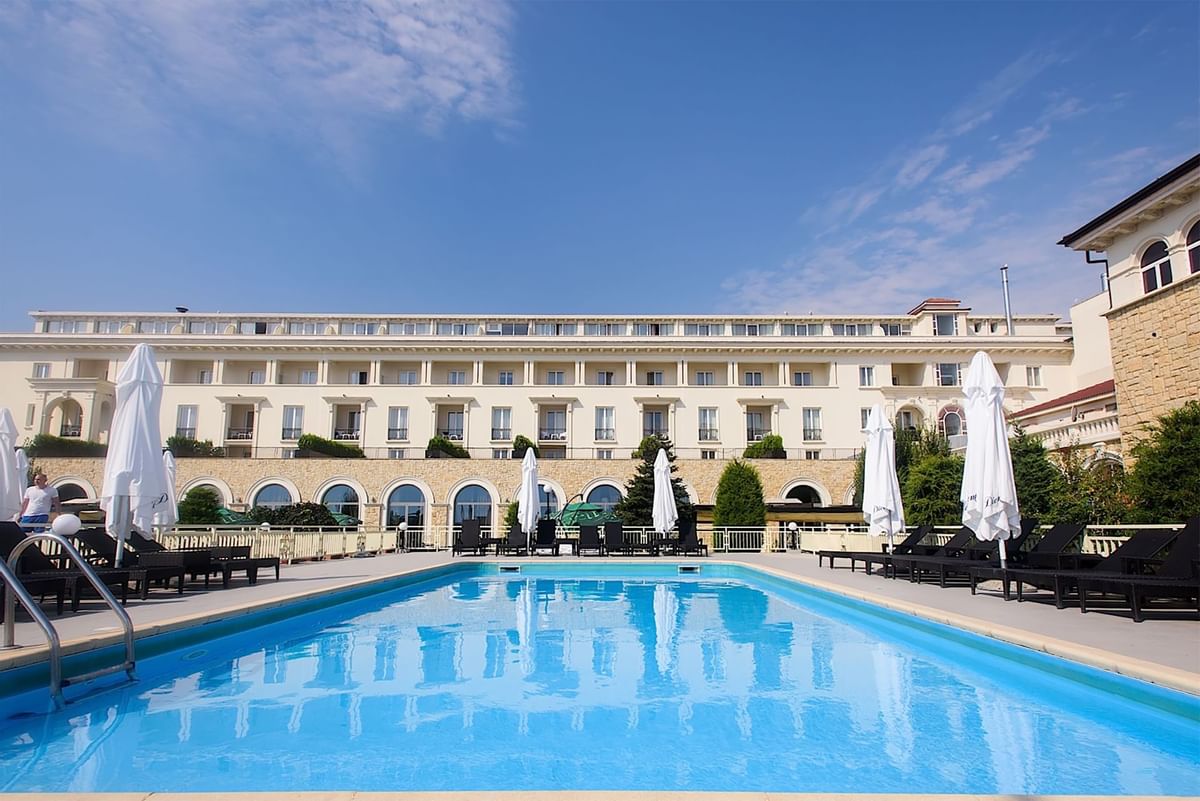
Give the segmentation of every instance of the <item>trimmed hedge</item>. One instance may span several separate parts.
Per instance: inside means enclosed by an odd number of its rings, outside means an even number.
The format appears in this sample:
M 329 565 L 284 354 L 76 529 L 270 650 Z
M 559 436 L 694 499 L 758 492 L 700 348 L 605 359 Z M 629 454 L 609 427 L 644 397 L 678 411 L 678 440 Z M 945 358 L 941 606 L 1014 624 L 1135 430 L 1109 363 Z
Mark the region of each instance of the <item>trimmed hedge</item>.
M 168 448 L 176 458 L 199 457 L 219 457 L 224 456 L 224 449 L 214 446 L 211 440 L 201 441 L 186 437 L 172 436 L 167 438 L 166 444 Z
M 767 434 L 759 441 L 753 443 L 747 447 L 744 453 L 744 458 L 755 458 L 786 459 L 786 452 L 782 437 L 775 434 Z
M 541 454 L 536 444 L 528 438 L 519 434 L 514 439 L 512 445 L 512 459 L 523 459 L 527 451 L 532 447 L 535 457 L 540 458 Z
M 465 449 L 454 442 L 439 435 L 431 438 L 427 443 L 426 454 L 426 458 L 470 458 L 469 452 Z
M 107 444 L 73 438 L 66 438 L 58 437 L 47 434 L 38 434 L 23 447 L 28 458 L 43 457 L 47 458 L 58 457 L 104 456 L 107 452 Z
M 364 452 L 360 447 L 326 439 L 312 434 L 303 434 L 297 442 L 297 448 L 301 451 L 315 453 L 336 458 L 365 458 Z
M 766 521 L 766 512 L 763 489 L 760 476 L 754 467 L 742 461 L 735 460 L 726 466 L 720 478 L 716 494 L 713 516 L 713 525 L 718 527 L 763 526 Z

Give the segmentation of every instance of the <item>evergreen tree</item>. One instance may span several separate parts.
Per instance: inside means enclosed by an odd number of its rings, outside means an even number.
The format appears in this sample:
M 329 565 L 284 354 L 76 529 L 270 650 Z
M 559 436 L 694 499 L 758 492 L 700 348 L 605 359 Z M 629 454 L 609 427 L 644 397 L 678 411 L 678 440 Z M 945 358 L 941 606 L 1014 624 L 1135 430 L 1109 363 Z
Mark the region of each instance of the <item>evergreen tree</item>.
M 739 460 L 735 460 L 726 466 L 719 481 L 714 510 L 713 525 L 719 527 L 745 527 L 766 525 L 766 511 L 761 480 L 757 470 L 752 466 Z
M 634 475 L 626 485 L 624 497 L 615 507 L 614 512 L 626 526 L 653 526 L 654 463 L 659 449 L 665 449 L 670 463 L 671 478 L 679 520 L 695 521 L 695 512 L 687 493 L 680 479 L 674 476 L 677 471 L 672 443 L 667 437 L 660 435 L 644 437 L 633 456 L 642 460 L 637 467 Z
M 1043 521 L 1050 523 L 1114 524 L 1128 520 L 1131 504 L 1125 485 L 1125 477 L 1122 465 L 1105 460 L 1089 463 L 1088 458 L 1089 448 L 1074 446 L 1058 453 L 1058 466 L 1051 492 L 1050 507 Z
M 962 512 L 960 497 L 964 466 L 964 460 L 959 456 L 932 454 L 911 466 L 904 484 L 903 498 L 906 522 L 913 525 L 953 525 L 961 522 Z
M 217 524 L 221 522 L 218 511 L 221 506 L 221 499 L 215 490 L 207 486 L 198 486 L 188 491 L 184 498 L 178 504 L 179 524 Z
M 1200 401 L 1189 401 L 1181 407 L 1161 416 L 1149 429 L 1149 437 L 1135 446 L 1131 452 L 1136 461 L 1129 475 L 1129 488 L 1135 503 L 1135 514 L 1143 522 L 1177 522 L 1200 514 Z
M 1040 520 L 1045 519 L 1051 508 L 1053 489 L 1059 474 L 1048 458 L 1044 447 L 1040 441 L 1030 436 L 1018 426 L 1015 435 L 1009 440 L 1009 444 L 1019 508 L 1022 516 L 1035 518 Z

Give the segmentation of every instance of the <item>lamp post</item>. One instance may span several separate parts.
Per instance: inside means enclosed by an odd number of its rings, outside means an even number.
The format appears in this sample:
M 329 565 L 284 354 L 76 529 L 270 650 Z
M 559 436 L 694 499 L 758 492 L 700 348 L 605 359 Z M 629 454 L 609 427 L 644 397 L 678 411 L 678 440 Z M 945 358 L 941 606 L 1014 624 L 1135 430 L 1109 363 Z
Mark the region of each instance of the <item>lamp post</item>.
M 407 549 L 406 535 L 408 528 L 407 520 L 402 520 L 397 527 L 397 539 L 396 548 L 397 552 Z
M 790 546 L 798 549 L 799 545 L 797 540 L 798 524 L 794 521 L 790 521 L 787 525 L 787 530 L 788 528 Z

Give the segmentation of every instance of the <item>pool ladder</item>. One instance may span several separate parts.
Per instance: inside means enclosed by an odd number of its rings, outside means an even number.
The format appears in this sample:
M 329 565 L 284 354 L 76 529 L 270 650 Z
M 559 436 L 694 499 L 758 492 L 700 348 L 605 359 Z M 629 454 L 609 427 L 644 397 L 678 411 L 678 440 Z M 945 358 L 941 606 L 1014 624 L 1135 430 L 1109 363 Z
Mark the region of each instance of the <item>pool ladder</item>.
M 18 600 L 45 634 L 49 648 L 50 694 L 56 709 L 61 709 L 65 704 L 62 688 L 123 670 L 130 680 L 134 680 L 135 661 L 132 623 L 127 613 L 104 583 L 76 549 L 62 536 L 49 532 L 30 534 L 14 547 L 7 562 L 0 558 L 0 576 L 4 583 L 4 609 L 3 640 L 0 649 L 15 648 L 15 607 Z M 124 633 L 125 658 L 122 663 L 67 677 L 62 676 L 62 663 L 61 643 L 56 629 L 16 576 L 18 561 L 23 551 L 40 541 L 56 542 L 119 619 Z

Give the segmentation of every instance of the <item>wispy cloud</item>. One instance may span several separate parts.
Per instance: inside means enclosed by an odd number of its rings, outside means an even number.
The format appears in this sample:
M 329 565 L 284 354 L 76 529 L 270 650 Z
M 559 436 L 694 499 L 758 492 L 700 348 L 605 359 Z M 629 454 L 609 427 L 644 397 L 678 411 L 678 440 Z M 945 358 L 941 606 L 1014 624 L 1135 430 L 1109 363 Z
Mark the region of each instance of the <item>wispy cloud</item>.
M 916 151 L 905 160 L 896 176 L 896 185 L 902 188 L 910 188 L 921 183 L 942 163 L 948 152 L 948 147 L 944 144 L 939 143 L 926 146 Z
M 362 127 L 396 117 L 434 135 L 452 120 L 483 121 L 503 129 L 515 124 L 517 90 L 509 47 L 515 12 L 504 0 L 423 3 L 398 0 L 360 0 L 331 4 L 281 3 L 264 0 L 195 0 L 181 4 L 148 0 L 80 0 L 46 3 L 30 0 L 0 14 L 0 49 L 9 69 L 28 71 L 78 129 L 85 126 L 129 148 L 175 147 L 178 139 L 199 136 L 204 123 L 247 127 L 270 134 L 313 137 L 339 157 L 353 154 Z
M 1002 106 L 1050 67 L 1065 60 L 1057 51 L 1036 49 L 1028 51 L 1006 66 L 990 79 L 981 84 L 974 92 L 947 115 L 941 128 L 934 134 L 938 137 L 957 137 L 969 132 L 992 119 Z

